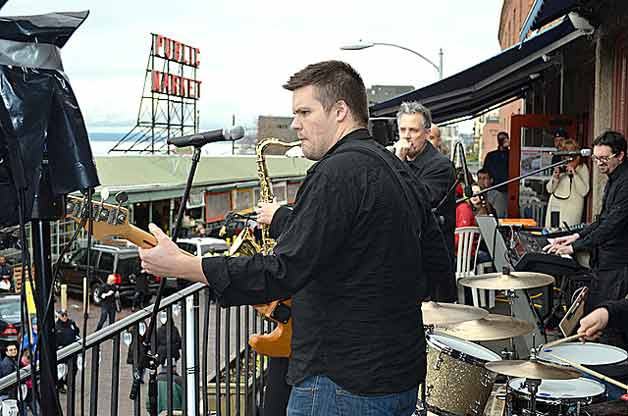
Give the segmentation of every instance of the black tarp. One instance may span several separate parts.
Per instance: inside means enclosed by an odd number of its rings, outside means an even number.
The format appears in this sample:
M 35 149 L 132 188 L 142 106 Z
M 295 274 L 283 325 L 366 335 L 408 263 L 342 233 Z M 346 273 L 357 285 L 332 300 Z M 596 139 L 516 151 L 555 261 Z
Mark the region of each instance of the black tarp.
M 99 184 L 96 170 L 83 117 L 74 93 L 65 74 L 59 70 L 23 67 L 18 65 L 0 65 L 0 198 L 0 227 L 18 224 L 17 205 L 17 188 L 24 187 L 26 191 L 25 215 L 28 221 L 33 204 L 33 195 L 38 181 L 43 159 L 46 153 L 49 163 L 53 194 L 65 194 Z M 87 16 L 87 12 L 75 13 L 57 13 L 27 17 L 0 17 L 0 43 L 4 40 L 35 43 L 49 43 L 62 47 Z

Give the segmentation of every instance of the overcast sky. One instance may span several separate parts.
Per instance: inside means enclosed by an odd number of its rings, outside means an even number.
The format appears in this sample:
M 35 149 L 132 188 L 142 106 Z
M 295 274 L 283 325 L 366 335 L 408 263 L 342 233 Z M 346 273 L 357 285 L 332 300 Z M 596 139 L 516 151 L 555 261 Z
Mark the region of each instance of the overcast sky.
M 290 115 L 290 93 L 281 89 L 282 83 L 293 73 L 310 63 L 328 59 L 340 59 L 348 62 L 360 72 L 367 84 L 399 84 L 420 87 L 438 80 L 436 70 L 412 54 L 396 48 L 380 46 L 360 51 L 340 51 L 339 47 L 359 40 L 394 43 L 416 50 L 437 63 L 439 47 L 444 49 L 444 74 L 448 76 L 475 64 L 499 52 L 497 33 L 502 0 L 423 0 L 380 2 L 366 0 L 269 1 L 239 0 L 125 0 L 10 0 L 1 11 L 2 15 L 24 15 L 63 11 L 90 10 L 90 15 L 62 50 L 65 69 L 75 90 L 90 131 L 123 130 L 135 124 L 150 45 L 150 32 L 156 32 L 201 49 L 201 63 L 199 77 L 202 81 L 200 108 L 201 127 L 210 128 L 230 124 L 232 113 L 240 123 L 252 125 L 257 115 Z

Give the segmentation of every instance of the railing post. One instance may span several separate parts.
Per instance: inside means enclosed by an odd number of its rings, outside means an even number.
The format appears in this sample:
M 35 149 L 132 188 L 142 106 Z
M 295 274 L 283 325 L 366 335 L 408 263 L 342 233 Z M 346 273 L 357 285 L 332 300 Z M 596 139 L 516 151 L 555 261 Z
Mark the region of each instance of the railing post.
M 91 377 L 90 400 L 90 416 L 98 416 L 98 389 L 99 371 L 100 351 L 101 343 L 91 350 Z
M 188 296 L 185 300 L 185 333 L 186 339 L 185 364 L 186 372 L 185 376 L 186 380 L 187 414 L 191 416 L 196 416 L 198 413 L 197 388 L 197 384 L 195 384 L 195 374 L 197 370 L 197 364 L 195 351 L 195 319 L 194 308 L 195 306 L 193 296 Z
M 219 305 L 216 305 L 215 312 L 215 369 L 215 392 L 216 412 L 217 416 L 219 416 L 222 414 L 221 409 L 220 366 L 221 338 L 221 309 Z
M 113 339 L 113 351 L 112 376 L 112 380 L 111 407 L 110 412 L 111 416 L 118 416 L 119 390 L 119 381 L 120 359 L 120 333 L 117 333 Z

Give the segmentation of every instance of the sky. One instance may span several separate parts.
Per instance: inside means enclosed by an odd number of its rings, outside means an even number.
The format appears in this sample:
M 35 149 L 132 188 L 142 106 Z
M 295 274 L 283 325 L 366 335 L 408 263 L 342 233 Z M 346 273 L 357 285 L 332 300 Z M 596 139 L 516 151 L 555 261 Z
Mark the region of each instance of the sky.
M 311 63 L 329 59 L 339 59 L 349 63 L 360 72 L 366 84 L 425 86 L 437 80 L 437 70 L 411 53 L 394 47 L 378 46 L 359 51 L 341 51 L 340 46 L 364 41 L 393 43 L 412 49 L 438 63 L 438 48 L 444 49 L 444 76 L 452 75 L 499 53 L 497 34 L 502 0 L 424 0 L 380 2 L 348 0 L 321 0 L 306 2 L 283 0 L 260 1 L 250 0 L 125 0 L 9 0 L 0 13 L 5 16 L 40 14 L 57 11 L 90 11 L 90 15 L 62 50 L 64 66 L 78 99 L 89 131 L 124 131 L 136 123 L 150 45 L 150 33 L 158 33 L 201 49 L 201 64 L 198 75 L 202 82 L 199 105 L 201 129 L 230 125 L 233 114 L 239 124 L 254 125 L 258 115 L 291 115 L 291 93 L 280 88 L 290 75 Z

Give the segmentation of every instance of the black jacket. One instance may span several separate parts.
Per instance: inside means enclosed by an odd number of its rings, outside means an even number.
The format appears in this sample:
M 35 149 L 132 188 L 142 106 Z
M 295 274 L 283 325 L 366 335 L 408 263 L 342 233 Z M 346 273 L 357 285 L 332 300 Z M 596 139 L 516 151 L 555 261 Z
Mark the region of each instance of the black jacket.
M 203 258 L 203 270 L 209 284 L 222 304 L 257 304 L 293 296 L 292 312 L 293 322 L 292 353 L 287 380 L 292 386 L 313 375 L 325 375 L 344 388 L 358 394 L 374 395 L 401 392 L 417 386 L 426 374 L 425 345 L 420 306 L 426 283 L 426 272 L 451 272 L 451 264 L 440 255 L 447 248 L 423 195 L 419 195 L 415 177 L 405 164 L 372 139 L 365 128 L 346 135 L 316 164 L 311 168 L 297 194 L 296 203 L 271 255 Z M 369 147 L 376 155 L 362 153 L 354 147 Z M 388 163 L 401 175 L 401 179 L 389 168 Z M 403 184 L 408 193 L 400 190 Z
M 609 176 L 604 192 L 602 209 L 597 219 L 583 230 L 579 232 L 580 238 L 573 243 L 573 250 L 590 250 L 592 254 L 591 263 L 593 268 L 599 270 L 610 270 L 623 269 L 628 263 L 628 162 L 623 162 Z
M 65 322 L 59 319 L 55 322 L 55 334 L 58 348 L 62 348 L 76 341 L 79 336 L 80 332 L 79 328 L 73 320 L 69 319 Z
M 608 327 L 610 328 L 622 330 L 628 335 L 628 299 L 623 299 L 623 300 L 607 302 L 602 305 L 604 307 L 608 310 L 609 314 L 609 318 Z
M 0 278 L 3 276 L 7 275 L 11 276 L 11 266 L 7 265 L 9 264 L 3 264 L 5 265 L 0 265 Z
M 436 208 L 455 182 L 455 171 L 451 161 L 437 150 L 430 142 L 426 141 L 424 150 L 412 161 L 408 162 L 413 171 L 416 175 L 419 183 L 425 187 L 425 191 L 421 190 L 420 192 L 426 192 L 430 208 Z M 436 213 L 441 221 L 439 225 L 448 248 L 449 258 L 452 265 L 452 273 L 448 275 L 439 274 L 429 276 L 428 281 L 430 287 L 429 292 L 433 301 L 452 302 L 457 301 L 457 292 L 453 267 L 455 258 L 454 239 L 456 216 L 455 192 L 451 192 L 443 204 Z
M 167 352 L 168 344 L 171 344 L 171 352 L 174 363 L 180 358 L 180 353 L 182 342 L 178 328 L 174 325 L 171 326 L 171 338 L 167 337 L 167 324 L 161 326 L 157 329 L 156 336 L 157 343 L 156 352 L 158 354 L 159 364 L 163 366 L 167 359 Z
M 495 185 L 505 182 L 508 178 L 509 166 L 509 150 L 501 150 L 497 149 L 488 153 L 484 159 L 483 168 L 487 170 L 493 179 Z M 497 189 L 502 192 L 507 192 L 507 184 Z
M 114 285 L 104 284 L 100 293 L 100 297 L 102 302 L 101 307 L 111 308 L 115 308 L 115 300 L 116 288 Z

